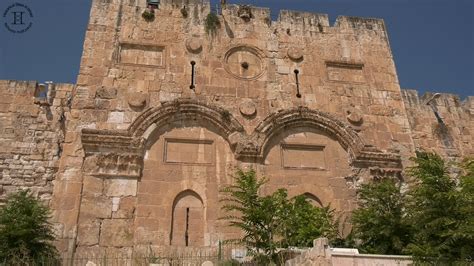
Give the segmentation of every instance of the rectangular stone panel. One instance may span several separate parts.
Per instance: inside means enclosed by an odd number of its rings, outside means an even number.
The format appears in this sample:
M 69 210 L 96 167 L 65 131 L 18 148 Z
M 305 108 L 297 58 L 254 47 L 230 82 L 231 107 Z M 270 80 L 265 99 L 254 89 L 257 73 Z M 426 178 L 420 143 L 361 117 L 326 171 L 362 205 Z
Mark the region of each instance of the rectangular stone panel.
M 120 46 L 120 56 L 119 61 L 121 64 L 130 65 L 146 66 L 157 67 L 164 67 L 164 46 L 149 45 L 126 43 L 122 43 Z
M 194 164 L 213 164 L 215 160 L 215 155 L 213 141 L 211 140 L 183 139 L 172 139 L 170 138 L 165 140 L 164 159 L 164 163 L 171 163 Z
M 329 81 L 347 82 L 364 83 L 366 82 L 363 70 L 363 64 L 359 64 L 340 62 L 326 62 L 327 73 Z
M 295 144 L 281 144 L 281 152 L 282 164 L 283 168 L 290 169 L 303 169 L 326 170 L 326 162 L 324 150 L 325 150 L 325 146 L 319 145 Z

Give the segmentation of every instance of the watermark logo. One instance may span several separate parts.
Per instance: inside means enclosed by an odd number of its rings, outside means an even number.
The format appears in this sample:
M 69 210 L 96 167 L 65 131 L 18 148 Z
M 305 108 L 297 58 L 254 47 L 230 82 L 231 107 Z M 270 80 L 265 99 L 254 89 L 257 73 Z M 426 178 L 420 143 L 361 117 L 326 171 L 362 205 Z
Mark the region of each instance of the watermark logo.
M 7 30 L 13 33 L 23 33 L 27 31 L 32 27 L 33 22 L 33 14 L 30 8 L 26 5 L 19 3 L 14 3 L 7 8 L 3 14 L 4 24 Z

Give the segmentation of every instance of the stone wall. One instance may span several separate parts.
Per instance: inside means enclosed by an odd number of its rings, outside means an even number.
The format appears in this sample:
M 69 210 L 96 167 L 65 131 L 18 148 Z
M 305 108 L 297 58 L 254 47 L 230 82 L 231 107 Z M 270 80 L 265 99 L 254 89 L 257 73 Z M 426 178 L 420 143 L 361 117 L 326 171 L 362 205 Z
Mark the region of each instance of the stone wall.
M 436 94 L 428 93 L 420 97 L 416 90 L 402 90 L 403 99 L 405 103 L 407 115 L 409 119 L 412 132 L 412 137 L 417 149 L 421 149 L 436 152 L 444 157 L 448 159 L 459 160 L 465 157 L 474 155 L 474 97 L 469 97 L 462 102 L 457 95 L 449 94 L 440 94 L 428 104 L 426 103 Z M 440 121 L 436 116 L 435 112 L 439 114 Z
M 347 218 L 356 206 L 356 189 L 359 183 L 382 177 L 403 179 L 402 172 L 417 147 L 436 147 L 447 157 L 472 155 L 472 99 L 462 105 L 447 96 L 438 99 L 436 103 L 447 130 L 437 130 L 442 139 L 431 136 L 433 114 L 413 92 L 400 90 L 392 54 L 383 20 L 340 16 L 334 25 L 330 25 L 327 15 L 281 10 L 278 21 L 270 21 L 270 9 L 232 5 L 223 6 L 216 32 L 206 32 L 205 19 L 210 11 L 209 2 L 200 0 L 162 0 L 153 21 L 147 22 L 141 17 L 146 8 L 145 0 L 93 0 L 77 85 L 52 85 L 46 96 L 41 94 L 44 87 L 31 83 L 1 81 L 0 104 L 1 141 L 2 193 L 25 185 L 33 187 L 47 200 L 53 195 L 50 204 L 58 234 L 57 246 L 62 253 L 112 252 L 129 253 L 135 250 L 207 247 L 215 248 L 219 240 L 235 237 L 239 233 L 227 227 L 221 218 L 219 189 L 232 182 L 231 176 L 236 168 L 253 168 L 270 179 L 262 192 L 268 193 L 285 186 L 291 196 L 306 194 L 315 205 L 330 205 Z M 191 229 L 186 240 L 186 220 Z
M 353 265 L 368 266 L 373 265 L 396 266 L 408 266 L 413 265 L 413 259 L 409 256 L 387 255 L 359 254 L 358 249 L 335 248 L 331 248 L 328 244 L 328 240 L 324 238 L 314 240 L 314 247 L 305 251 L 300 255 L 293 259 L 286 261 L 285 266 L 304 266 L 308 265 L 331 266 L 340 266 Z
M 4 202 L 6 195 L 19 189 L 30 189 L 34 195 L 48 203 L 52 197 L 54 179 L 59 165 L 59 160 L 61 155 L 68 109 L 67 102 L 71 95 L 74 86 L 69 84 L 53 84 L 41 86 L 34 82 L 25 82 L 1 80 L 0 85 L 0 204 Z M 40 89 L 45 90 L 40 93 Z
M 278 21 L 271 21 L 269 9 L 231 5 L 223 6 L 219 21 L 220 25 L 215 32 L 206 32 L 205 19 L 210 11 L 209 2 L 198 0 L 184 1 L 172 0 L 162 1 L 152 22 L 144 21 L 145 1 L 94 0 L 92 7 L 76 89 L 73 97 L 63 154 L 59 166 L 52 203 L 55 220 L 60 231 L 58 246 L 64 252 L 123 249 L 128 252 L 141 246 L 151 245 L 157 248 L 184 245 L 183 212 L 189 208 L 193 224 L 191 231 L 204 239 L 197 242 L 190 238 L 193 245 L 210 247 L 236 234 L 220 222 L 219 190 L 231 181 L 230 177 L 235 167 L 252 168 L 271 179 L 263 193 L 270 193 L 278 187 L 287 187 L 291 195 L 309 194 L 315 204 L 331 204 L 341 215 L 348 216 L 356 206 L 355 188 L 359 182 L 366 182 L 376 176 L 401 177 L 402 166 L 414 150 L 409 122 L 406 115 L 386 30 L 382 20 L 339 16 L 334 26 L 329 25 L 328 15 L 281 10 Z M 320 159 L 299 161 L 305 157 Z

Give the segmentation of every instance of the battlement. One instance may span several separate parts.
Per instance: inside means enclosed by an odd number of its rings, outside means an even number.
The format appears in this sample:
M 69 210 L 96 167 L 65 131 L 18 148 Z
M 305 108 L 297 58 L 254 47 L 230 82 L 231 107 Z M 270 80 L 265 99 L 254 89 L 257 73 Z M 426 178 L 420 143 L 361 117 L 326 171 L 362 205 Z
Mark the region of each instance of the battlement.
M 448 110 L 451 108 L 461 108 L 467 111 L 471 110 L 470 112 L 474 115 L 474 96 L 469 96 L 462 100 L 460 96 L 455 94 L 448 93 L 426 92 L 420 96 L 419 91 L 414 89 L 402 89 L 402 95 L 404 99 L 405 103 L 409 108 L 413 107 L 414 108 L 429 108 L 429 104 L 436 106 L 443 107 L 447 108 Z
M 177 17 L 181 12 L 183 19 L 188 19 L 193 21 L 200 20 L 199 23 L 204 24 L 205 17 L 211 12 L 218 12 L 221 20 L 226 21 L 231 20 L 235 23 L 244 25 L 251 22 L 254 25 L 266 25 L 271 29 L 283 29 L 293 36 L 313 36 L 317 33 L 345 32 L 352 31 L 356 34 L 362 34 L 365 32 L 374 32 L 386 38 L 386 29 L 383 19 L 346 16 L 339 16 L 331 27 L 328 15 L 301 11 L 287 10 L 280 10 L 276 21 L 272 21 L 272 16 L 270 8 L 252 6 L 248 5 L 225 4 L 217 8 L 213 7 L 208 0 L 161 0 L 157 7 L 156 20 L 169 16 Z M 135 12 L 136 17 L 140 17 L 142 13 L 147 7 L 147 0 L 133 0 L 129 1 L 117 0 L 106 1 L 102 0 L 95 0 L 93 4 L 103 11 L 104 5 L 122 5 L 134 7 L 141 12 Z M 91 16 L 91 22 L 94 23 L 102 20 L 92 20 L 94 16 Z

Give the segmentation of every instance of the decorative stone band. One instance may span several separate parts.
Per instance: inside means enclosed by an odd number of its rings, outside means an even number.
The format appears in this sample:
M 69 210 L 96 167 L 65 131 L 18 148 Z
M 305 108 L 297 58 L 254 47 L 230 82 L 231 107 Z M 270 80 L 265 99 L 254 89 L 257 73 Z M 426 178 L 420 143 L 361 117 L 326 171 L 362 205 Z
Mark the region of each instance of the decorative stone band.
M 85 129 L 82 132 L 82 143 L 86 157 L 83 168 L 86 173 L 96 176 L 138 178 L 141 176 L 141 171 L 143 163 L 143 146 L 140 138 L 134 138 L 129 136 L 127 131 L 104 131 Z
M 229 144 L 238 160 L 260 162 L 264 159 L 270 148 L 270 141 L 275 135 L 292 128 L 314 128 L 327 133 L 335 138 L 350 155 L 352 165 L 357 168 L 377 167 L 382 168 L 401 169 L 401 160 L 398 154 L 383 152 L 373 147 L 365 145 L 355 130 L 331 115 L 326 113 L 304 107 L 300 107 L 278 112 L 269 116 L 256 127 L 252 135 L 246 134 L 242 125 L 225 109 L 199 101 L 188 99 L 182 99 L 164 103 L 159 107 L 151 108 L 143 112 L 126 131 L 115 131 L 82 129 L 82 143 L 87 157 L 84 166 L 86 172 L 92 175 L 130 177 L 140 178 L 143 164 L 143 159 L 147 142 L 154 131 L 177 121 L 200 121 L 204 124 L 211 125 Z
M 393 178 L 401 180 L 402 178 L 402 170 L 399 168 L 381 168 L 376 166 L 374 167 L 369 167 L 370 175 L 375 178 L 373 179 Z

